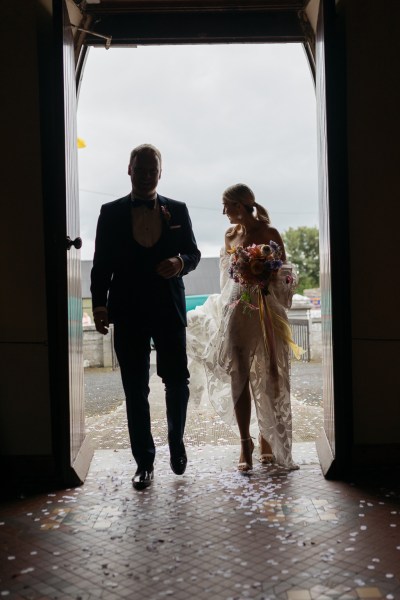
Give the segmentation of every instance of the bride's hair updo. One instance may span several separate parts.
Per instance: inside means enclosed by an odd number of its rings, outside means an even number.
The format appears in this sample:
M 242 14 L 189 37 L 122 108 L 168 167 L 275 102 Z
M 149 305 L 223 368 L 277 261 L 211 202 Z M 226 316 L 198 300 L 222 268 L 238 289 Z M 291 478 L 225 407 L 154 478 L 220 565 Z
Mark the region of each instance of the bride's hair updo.
M 241 183 L 237 183 L 227 188 L 223 193 L 223 199 L 229 202 L 236 202 L 242 204 L 249 213 L 253 213 L 255 207 L 256 211 L 255 219 L 264 222 L 269 225 L 270 223 L 270 218 L 266 209 L 255 201 L 255 196 L 252 190 L 246 185 Z M 234 235 L 236 228 L 234 228 L 230 235 Z

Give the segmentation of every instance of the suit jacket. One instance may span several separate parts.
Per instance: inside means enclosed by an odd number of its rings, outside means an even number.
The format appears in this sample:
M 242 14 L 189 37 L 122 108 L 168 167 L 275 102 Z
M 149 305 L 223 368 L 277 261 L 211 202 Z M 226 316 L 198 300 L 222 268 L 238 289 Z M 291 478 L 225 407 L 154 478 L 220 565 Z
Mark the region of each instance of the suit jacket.
M 91 288 L 93 307 L 107 306 L 110 322 L 127 319 L 149 320 L 186 325 L 186 312 L 183 276 L 196 268 L 201 255 L 196 243 L 186 204 L 158 195 L 158 201 L 161 207 L 162 231 L 160 239 L 152 248 L 144 248 L 133 239 L 131 215 L 131 194 L 102 206 L 97 226 L 94 259 L 91 274 Z M 184 266 L 179 276 L 168 279 L 161 278 L 155 271 L 156 266 L 160 261 L 178 255 L 182 258 Z

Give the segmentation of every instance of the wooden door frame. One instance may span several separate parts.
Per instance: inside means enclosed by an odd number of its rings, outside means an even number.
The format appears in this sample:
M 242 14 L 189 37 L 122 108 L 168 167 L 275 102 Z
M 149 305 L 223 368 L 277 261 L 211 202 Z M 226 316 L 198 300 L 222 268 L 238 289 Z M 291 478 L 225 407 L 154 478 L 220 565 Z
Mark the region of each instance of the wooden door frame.
M 327 204 L 323 208 L 326 212 L 329 237 L 321 251 L 330 254 L 330 286 L 327 302 L 332 309 L 331 332 L 332 364 L 327 366 L 332 372 L 331 407 L 334 420 L 333 449 L 324 434 L 316 444 L 325 477 L 339 478 L 346 477 L 353 440 L 351 382 L 351 348 L 349 247 L 346 142 L 346 121 L 345 46 L 341 20 L 336 10 L 335 0 L 320 0 L 323 35 L 324 63 L 318 67 L 323 74 L 325 85 L 325 97 L 317 97 L 317 102 L 326 113 L 326 164 L 319 168 L 327 186 Z M 200 44 L 237 43 L 274 43 L 292 42 L 303 43 L 311 70 L 315 77 L 315 39 L 298 3 L 294 2 L 292 8 L 279 9 L 278 2 L 271 11 L 272 2 L 267 2 L 263 9 L 260 4 L 246 10 L 246 3 L 239 3 L 239 8 L 234 9 L 226 2 L 214 3 L 213 10 L 176 9 L 173 2 L 162 2 L 162 9 L 149 1 L 147 10 L 143 9 L 144 3 L 133 3 L 120 3 L 121 10 L 110 11 L 110 3 L 87 5 L 82 23 L 87 32 L 76 37 L 77 75 L 78 87 L 81 80 L 88 48 L 92 46 L 104 46 L 106 38 L 112 38 L 112 46 Z

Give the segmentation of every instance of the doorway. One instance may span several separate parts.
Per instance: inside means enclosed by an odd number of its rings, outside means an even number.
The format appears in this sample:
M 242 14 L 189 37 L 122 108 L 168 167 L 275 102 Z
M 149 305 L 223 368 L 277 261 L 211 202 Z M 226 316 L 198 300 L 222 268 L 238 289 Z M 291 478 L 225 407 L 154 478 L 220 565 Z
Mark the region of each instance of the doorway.
M 129 190 L 127 171 L 128 156 L 132 147 L 147 140 L 159 147 L 163 155 L 163 174 L 159 188 L 162 194 L 185 201 L 190 213 L 199 247 L 210 271 L 208 284 L 197 293 L 206 294 L 219 292 L 218 257 L 227 223 L 222 213 L 221 194 L 226 187 L 239 181 L 249 184 L 256 194 L 257 201 L 268 209 L 274 226 L 282 233 L 289 229 L 315 228 L 318 222 L 316 124 L 315 90 L 302 44 L 231 44 L 227 45 L 142 46 L 126 49 L 92 48 L 88 55 L 78 104 L 78 134 L 86 146 L 79 150 L 81 229 L 84 245 L 82 249 L 84 305 L 85 314 L 91 318 L 89 278 L 97 218 L 102 204 L 125 195 Z M 95 333 L 90 325 L 84 327 L 84 346 L 87 423 L 95 447 L 126 447 L 128 441 L 119 373 L 112 372 L 112 340 Z M 293 318 L 300 312 L 308 327 L 318 330 L 312 339 L 311 364 L 292 362 L 294 441 L 314 441 L 323 424 L 320 325 L 318 310 L 304 310 L 305 297 L 298 299 Z M 192 443 L 237 443 L 237 437 L 217 419 L 211 406 L 203 405 L 189 412 L 189 432 Z M 159 379 L 154 375 L 151 386 L 156 391 L 151 399 L 153 420 L 158 430 L 157 441 L 165 443 L 165 411 Z

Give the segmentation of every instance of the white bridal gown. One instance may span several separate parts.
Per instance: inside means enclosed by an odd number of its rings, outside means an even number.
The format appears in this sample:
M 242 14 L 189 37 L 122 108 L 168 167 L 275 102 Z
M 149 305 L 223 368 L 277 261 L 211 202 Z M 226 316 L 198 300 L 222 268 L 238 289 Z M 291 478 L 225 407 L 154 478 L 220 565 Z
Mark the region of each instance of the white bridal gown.
M 292 264 L 284 264 L 277 277 L 269 286 L 269 293 L 266 297 L 267 311 L 263 313 L 263 319 L 273 321 L 275 358 L 271 363 L 271 353 L 265 341 L 258 308 L 258 296 L 256 292 L 251 297 L 253 308 L 246 308 L 239 300 L 244 289 L 228 276 L 229 256 L 223 248 L 220 258 L 221 294 L 210 295 L 204 304 L 188 312 L 187 347 L 189 360 L 191 400 L 200 403 L 206 394 L 217 412 L 225 422 L 238 432 L 234 410 L 234 405 L 243 390 L 249 373 L 250 388 L 256 411 L 252 410 L 252 435 L 256 433 L 255 425 L 272 448 L 277 464 L 290 469 L 298 468 L 292 461 L 292 421 L 290 399 L 289 360 L 288 322 L 286 311 L 291 305 L 296 276 Z

